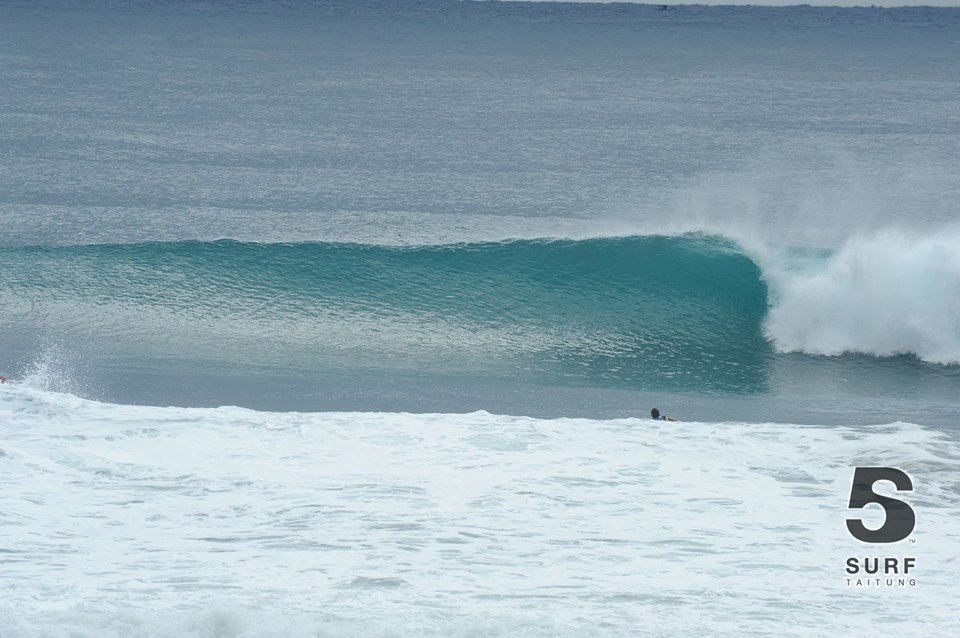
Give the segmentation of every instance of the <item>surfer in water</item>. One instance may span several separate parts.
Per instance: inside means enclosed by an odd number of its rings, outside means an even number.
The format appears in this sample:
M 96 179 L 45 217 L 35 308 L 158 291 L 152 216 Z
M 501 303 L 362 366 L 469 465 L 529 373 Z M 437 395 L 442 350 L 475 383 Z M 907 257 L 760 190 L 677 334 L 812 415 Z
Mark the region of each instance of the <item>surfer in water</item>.
M 678 422 L 679 420 L 671 416 L 661 415 L 660 411 L 656 408 L 651 409 L 651 416 L 653 420 L 661 421 L 665 421 Z
M 0 375 L 0 383 L 5 383 L 7 380 L 6 376 Z

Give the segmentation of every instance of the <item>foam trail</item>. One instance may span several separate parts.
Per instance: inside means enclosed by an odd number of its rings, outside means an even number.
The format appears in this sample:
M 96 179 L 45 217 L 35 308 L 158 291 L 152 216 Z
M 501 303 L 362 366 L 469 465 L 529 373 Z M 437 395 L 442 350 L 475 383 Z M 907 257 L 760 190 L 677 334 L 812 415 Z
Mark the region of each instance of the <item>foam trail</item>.
M 929 363 L 960 364 L 960 230 L 954 228 L 933 236 L 918 237 L 892 231 L 851 239 L 818 267 L 767 263 L 764 275 L 771 287 L 771 307 L 765 326 L 766 335 L 779 350 L 828 355 L 857 352 L 886 357 L 911 352 Z

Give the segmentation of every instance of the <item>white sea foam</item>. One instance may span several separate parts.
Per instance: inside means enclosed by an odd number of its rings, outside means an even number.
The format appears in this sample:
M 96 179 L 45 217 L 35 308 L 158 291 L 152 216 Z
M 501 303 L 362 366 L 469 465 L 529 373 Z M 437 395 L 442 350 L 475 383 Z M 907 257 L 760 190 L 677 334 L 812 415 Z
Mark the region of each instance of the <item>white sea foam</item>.
M 7 636 L 362 636 L 771 635 L 869 634 L 879 626 L 905 637 L 960 632 L 960 605 L 954 597 L 960 446 L 935 430 L 902 423 L 865 428 L 723 423 L 662 424 L 646 420 L 547 420 L 478 414 L 264 413 L 235 408 L 191 409 L 110 405 L 8 383 L 0 388 L 0 551 L 0 634 Z M 917 587 L 870 590 L 845 586 L 844 559 L 879 551 L 850 539 L 843 524 L 854 466 L 891 465 L 905 469 L 915 480 L 916 542 L 884 548 L 885 553 L 917 557 Z M 905 610 L 895 619 L 884 613 L 892 606 Z M 881 514 L 867 511 L 867 524 L 875 524 Z
M 832 355 L 848 352 L 860 352 L 880 356 L 912 353 L 927 361 L 945 364 L 960 363 L 960 229 L 954 228 L 931 235 L 917 236 L 902 232 L 887 231 L 850 239 L 819 267 L 796 268 L 794 264 L 768 256 L 761 260 L 766 278 L 771 287 L 771 307 L 766 324 L 766 334 L 780 350 Z

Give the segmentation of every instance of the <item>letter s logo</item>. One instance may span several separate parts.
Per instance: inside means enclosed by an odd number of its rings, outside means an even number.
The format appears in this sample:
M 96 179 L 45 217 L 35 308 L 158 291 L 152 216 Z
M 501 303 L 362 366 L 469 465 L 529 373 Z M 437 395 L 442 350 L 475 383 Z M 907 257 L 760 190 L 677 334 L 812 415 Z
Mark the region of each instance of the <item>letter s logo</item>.
M 886 515 L 884 523 L 879 529 L 871 530 L 865 527 L 861 519 L 847 519 L 846 524 L 849 531 L 858 540 L 869 543 L 893 543 L 906 539 L 913 531 L 916 524 L 916 516 L 914 510 L 905 502 L 875 493 L 872 488 L 877 481 L 886 480 L 893 482 L 898 491 L 913 491 L 913 484 L 908 475 L 899 469 L 886 467 L 856 467 L 848 507 L 852 509 L 860 509 L 871 503 L 877 503 L 883 507 Z

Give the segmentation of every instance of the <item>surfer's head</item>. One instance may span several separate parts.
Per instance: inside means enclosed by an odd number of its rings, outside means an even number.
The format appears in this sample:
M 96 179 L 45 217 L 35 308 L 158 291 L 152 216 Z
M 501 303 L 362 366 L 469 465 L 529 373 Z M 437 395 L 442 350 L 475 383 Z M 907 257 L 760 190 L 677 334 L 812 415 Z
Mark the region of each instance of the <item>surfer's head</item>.
M 659 419 L 660 415 L 659 409 L 655 408 L 654 407 L 651 411 L 651 417 L 654 419 Z

